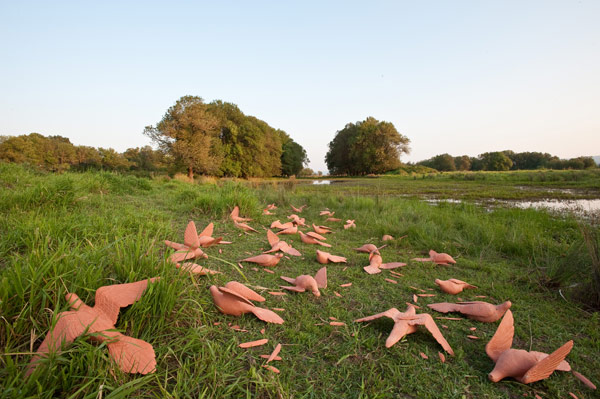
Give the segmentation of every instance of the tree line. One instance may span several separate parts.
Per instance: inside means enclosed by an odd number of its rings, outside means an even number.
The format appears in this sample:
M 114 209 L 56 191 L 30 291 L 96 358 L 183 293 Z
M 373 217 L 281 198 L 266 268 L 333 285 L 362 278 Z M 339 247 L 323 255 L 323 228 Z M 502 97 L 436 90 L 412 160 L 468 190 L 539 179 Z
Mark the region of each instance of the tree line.
M 418 162 L 417 164 L 435 169 L 439 171 L 497 171 L 520 170 L 551 169 L 559 170 L 566 169 L 581 169 L 596 168 L 597 165 L 592 157 L 580 157 L 569 159 L 561 159 L 548 153 L 534 152 L 526 152 L 516 153 L 510 150 L 483 153 L 476 157 L 470 157 L 466 155 L 458 156 L 454 157 L 448 154 L 440 154 L 426 160 Z
M 0 136 L 0 160 L 29 164 L 44 170 L 53 171 L 100 169 L 105 170 L 176 173 L 185 170 L 191 178 L 196 173 L 216 176 L 249 177 L 288 176 L 299 174 L 308 161 L 306 150 L 282 130 L 273 128 L 260 119 L 245 115 L 235 104 L 219 101 L 206 104 L 200 97 L 186 96 L 178 100 L 174 106 L 170 107 L 156 127 L 147 126 L 143 132 L 159 145 L 157 151 L 149 146 L 127 149 L 123 154 L 111 149 L 73 145 L 68 138 L 57 136 L 44 136 L 38 133 L 18 136 Z

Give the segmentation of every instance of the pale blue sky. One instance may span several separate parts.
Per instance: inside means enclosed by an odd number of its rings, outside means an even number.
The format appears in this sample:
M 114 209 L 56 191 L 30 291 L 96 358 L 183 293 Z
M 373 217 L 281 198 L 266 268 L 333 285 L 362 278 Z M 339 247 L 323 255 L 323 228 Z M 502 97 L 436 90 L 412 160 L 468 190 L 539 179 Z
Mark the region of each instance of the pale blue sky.
M 371 117 L 392 122 L 411 141 L 412 153 L 402 161 L 417 161 L 442 153 L 475 155 L 494 150 L 542 151 L 565 157 L 600 154 L 600 1 L 481 1 L 299 2 L 290 5 L 280 1 L 222 2 L 5 1 L 0 0 L 0 135 L 18 135 L 32 132 L 69 137 L 73 143 L 122 150 L 150 143 L 142 133 L 144 126 L 158 123 L 169 106 L 183 95 L 199 95 L 208 101 L 219 99 L 237 104 L 247 114 L 253 115 L 286 132 L 307 149 L 313 170 L 325 170 L 324 158 L 329 140 L 347 123 Z

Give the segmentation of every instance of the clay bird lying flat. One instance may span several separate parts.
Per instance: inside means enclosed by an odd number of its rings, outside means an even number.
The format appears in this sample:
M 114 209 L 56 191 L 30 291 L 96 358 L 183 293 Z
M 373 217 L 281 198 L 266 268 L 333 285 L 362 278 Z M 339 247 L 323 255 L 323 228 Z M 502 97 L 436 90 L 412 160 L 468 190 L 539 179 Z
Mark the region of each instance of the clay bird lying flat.
M 319 234 L 325 234 L 332 233 L 332 229 L 326 226 L 322 225 L 315 225 L 313 222 L 312 226 L 314 231 Z
M 294 227 L 294 223 L 292 222 L 281 223 L 280 220 L 275 220 L 277 221 L 272 222 L 270 226 L 270 228 L 272 228 L 281 229 L 281 230 L 289 228 Z
M 268 229 L 267 234 L 268 241 L 272 248 L 269 250 L 262 253 L 270 253 L 274 252 L 279 251 L 295 256 L 301 256 L 301 253 L 297 250 L 291 247 L 291 245 L 286 242 L 281 240 L 277 235 Z
M 281 259 L 284 255 L 281 253 L 274 254 L 276 255 L 264 254 L 255 256 L 247 258 L 242 260 L 242 262 L 249 262 L 258 264 L 264 267 L 272 267 L 278 264 Z
M 298 208 L 292 205 L 291 206 L 291 207 L 294 212 L 301 213 L 303 210 L 307 205 L 303 205 L 299 207 Z
M 246 232 L 259 232 L 250 226 L 244 223 L 235 222 L 234 220 L 234 226 L 245 231 Z
M 522 383 L 527 384 L 547 378 L 556 370 L 567 371 L 571 370 L 570 365 L 564 360 L 571 350 L 573 346 L 573 340 L 569 341 L 549 355 L 541 352 L 511 349 L 513 341 L 514 331 L 514 322 L 512 313 L 509 309 L 505 315 L 493 337 L 486 346 L 486 353 L 496 364 L 494 368 L 488 376 L 491 381 L 497 382 L 507 377 L 511 377 Z
M 398 262 L 382 263 L 382 258 L 379 252 L 376 250 L 371 252 L 369 256 L 369 260 L 370 262 L 369 266 L 365 266 L 363 269 L 369 274 L 377 274 L 381 272 L 381 269 L 392 269 L 400 267 L 406 266 L 406 263 Z
M 325 211 L 320 211 L 319 215 L 322 216 L 326 215 L 331 217 L 334 216 L 335 212 L 332 212 L 328 210 L 323 210 Z
M 116 331 L 115 325 L 118 319 L 120 308 L 128 306 L 139 300 L 146 289 L 149 281 L 154 281 L 159 278 L 140 281 L 133 283 L 104 286 L 96 290 L 94 307 L 89 307 L 74 293 L 67 294 L 66 298 L 73 310 L 62 312 L 57 315 L 57 321 L 53 329 L 49 331 L 44 340 L 31 360 L 25 376 L 30 375 L 35 369 L 41 357 L 46 357 L 48 353 L 58 352 L 64 344 L 70 343 L 85 332 L 92 334 L 91 338 L 96 341 L 106 342 L 111 357 L 123 372 L 147 374 L 155 371 L 156 362 L 155 355 L 152 345 L 142 340 L 130 337 Z
M 345 228 L 343 229 L 356 228 L 355 221 L 356 220 L 346 220 L 346 223 L 343 227 Z
M 427 262 L 431 261 L 439 265 L 442 265 L 455 264 L 456 262 L 449 254 L 445 253 L 438 253 L 434 250 L 430 250 L 429 253 L 430 257 L 428 258 L 413 258 L 414 261 Z
M 392 346 L 405 336 L 413 333 L 417 331 L 419 325 L 425 326 L 435 339 L 443 348 L 447 352 L 451 355 L 454 355 L 453 350 L 443 336 L 432 317 L 428 314 L 416 314 L 415 306 L 409 305 L 406 312 L 399 312 L 396 308 L 392 308 L 384 312 L 375 315 L 362 318 L 355 320 L 355 322 L 362 322 L 371 321 L 385 316 L 392 319 L 395 323 L 389 336 L 386 341 L 386 347 L 388 348 Z
M 198 264 L 189 262 L 186 262 L 182 264 L 178 263 L 177 262 L 176 267 L 181 269 L 183 271 L 189 272 L 189 273 L 201 275 L 214 274 L 220 274 L 221 272 L 205 268 Z
M 440 288 L 443 292 L 450 294 L 455 295 L 461 292 L 465 289 L 474 289 L 478 287 L 472 285 L 460 280 L 452 278 L 454 279 L 444 280 L 436 279 L 435 282 Z
M 239 207 L 236 205 L 232 211 L 230 215 L 230 218 L 235 222 L 240 223 L 249 221 L 253 220 L 249 218 L 244 218 L 239 216 Z
M 456 312 L 463 314 L 472 319 L 483 322 L 494 322 L 500 319 L 503 315 L 511 306 L 511 302 L 507 301 L 498 305 L 494 305 L 486 302 L 478 301 L 469 302 L 449 303 L 446 302 L 442 303 L 427 304 L 429 307 L 441 313 Z
M 246 313 L 252 313 L 261 320 L 270 323 L 281 324 L 285 321 L 281 317 L 271 310 L 255 306 L 250 300 L 260 301 L 264 301 L 264 298 L 249 288 L 238 282 L 230 282 L 224 287 L 217 287 L 213 285 L 209 289 L 215 304 L 222 313 L 235 316 L 239 316 Z
M 382 247 L 377 247 L 373 244 L 364 244 L 363 246 L 354 249 L 355 251 L 365 253 L 370 253 L 376 251 L 377 251 L 385 247 L 386 245 L 380 246 Z
M 298 215 L 294 214 L 293 214 L 289 216 L 288 215 L 288 219 L 291 219 L 295 226 L 306 226 L 305 222 L 305 218 L 300 218 Z
M 201 247 L 209 247 L 213 245 L 220 244 L 231 244 L 231 242 L 222 241 L 222 237 L 214 238 L 212 237 L 214 230 L 214 225 L 211 221 L 207 226 L 198 236 L 199 242 Z
M 331 247 L 331 245 L 326 243 L 324 243 L 315 238 L 311 235 L 307 234 L 305 234 L 301 231 L 299 231 L 300 236 L 303 243 L 313 245 L 317 244 L 323 246 L 327 247 Z
M 298 228 L 295 224 L 293 227 L 289 227 L 279 231 L 275 234 L 291 235 L 295 234 L 298 232 Z
M 322 264 L 333 263 L 346 263 L 346 260 L 347 261 L 345 257 L 337 256 L 331 254 L 323 251 L 317 250 L 316 253 L 316 257 L 318 262 Z
M 327 272 L 326 267 L 322 267 L 316 274 L 314 278 L 309 275 L 301 275 L 294 279 L 289 277 L 281 276 L 281 280 L 282 279 L 294 285 L 295 286 L 280 286 L 281 288 L 297 292 L 303 292 L 307 290 L 311 290 L 314 295 L 318 297 L 321 295 L 319 289 L 320 288 L 327 288 Z
M 178 251 L 174 253 L 169 258 L 171 262 L 176 263 L 186 260 L 200 257 L 207 258 L 208 256 L 199 248 L 201 244 L 194 221 L 190 221 L 188 224 L 184 233 L 184 244 L 174 242 L 166 240 L 164 244 Z

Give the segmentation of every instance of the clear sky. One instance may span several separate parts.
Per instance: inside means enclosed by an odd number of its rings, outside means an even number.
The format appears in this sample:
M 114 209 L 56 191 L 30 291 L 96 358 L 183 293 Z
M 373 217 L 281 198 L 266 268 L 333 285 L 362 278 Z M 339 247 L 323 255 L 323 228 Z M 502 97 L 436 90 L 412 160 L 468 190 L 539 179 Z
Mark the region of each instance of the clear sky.
M 563 158 L 600 154 L 600 1 L 526 1 L 317 1 L 288 2 L 276 1 L 96 1 L 0 1 L 0 135 L 18 135 L 32 132 L 69 137 L 74 144 L 114 148 L 120 151 L 150 143 L 142 133 L 145 126 L 158 123 L 169 106 L 183 95 L 198 95 L 209 101 L 220 99 L 237 104 L 243 112 L 264 120 L 272 126 L 286 131 L 308 151 L 312 169 L 325 171 L 324 157 L 329 142 L 346 123 L 363 120 L 368 116 L 391 122 L 411 141 L 412 153 L 402 161 L 418 161 L 441 153 L 477 155 L 484 152 L 502 150 L 550 152 Z

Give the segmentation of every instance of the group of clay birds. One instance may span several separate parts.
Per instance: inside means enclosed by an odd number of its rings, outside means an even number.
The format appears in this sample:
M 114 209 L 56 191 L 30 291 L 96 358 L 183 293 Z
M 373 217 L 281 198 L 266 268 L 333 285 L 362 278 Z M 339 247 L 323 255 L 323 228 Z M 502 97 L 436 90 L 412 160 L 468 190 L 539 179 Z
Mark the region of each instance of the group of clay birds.
M 48 333 L 30 362 L 26 376 L 31 374 L 44 356 L 59 349 L 87 331 L 94 340 L 106 343 L 110 356 L 123 372 L 147 374 L 156 370 L 156 362 L 153 347 L 149 343 L 117 332 L 115 327 L 120 309 L 132 304 L 141 298 L 149 283 L 160 279 L 156 277 L 148 280 L 100 287 L 95 293 L 95 307 L 89 307 L 74 293 L 67 294 L 66 299 L 72 310 L 60 313 L 54 326 Z M 514 323 L 510 300 L 498 305 L 480 301 L 429 304 L 429 308 L 442 313 L 457 312 L 479 322 L 492 323 L 502 318 L 495 334 L 486 346 L 486 352 L 495 364 L 488 378 L 495 383 L 509 376 L 525 384 L 548 378 L 555 370 L 571 371 L 570 365 L 564 360 L 573 346 L 573 340 L 569 341 L 549 355 L 541 352 L 513 349 Z M 292 206 L 293 214 L 288 216 L 289 222 L 274 221 L 267 231 L 267 239 L 271 248 L 262 254 L 242 259 L 241 262 L 249 262 L 268 268 L 276 266 L 284 255 L 301 256 L 299 251 L 280 236 L 300 234 L 301 243 L 330 247 L 325 236 L 334 230 L 328 226 L 312 224 L 313 231 L 301 232 L 298 227 L 307 227 L 306 220 L 298 216 L 305 208 Z M 272 310 L 256 306 L 253 302 L 265 302 L 265 298 L 242 283 L 231 281 L 222 287 L 210 286 L 209 291 L 218 310 L 225 314 L 236 316 L 249 313 L 268 323 L 283 324 L 284 320 Z M 214 226 L 212 222 L 199 234 L 194 223 L 190 221 L 185 230 L 183 244 L 165 240 L 168 247 L 176 250 L 168 258 L 176 267 L 191 273 L 201 275 L 219 273 L 189 261 L 209 257 L 202 249 L 221 244 L 232 244 L 219 237 L 213 238 Z M 454 352 L 430 314 L 417 312 L 417 306 L 408 302 L 405 312 L 392 308 L 377 314 L 357 319 L 356 322 L 367 322 L 383 317 L 391 318 L 395 322 L 384 346 L 389 348 L 407 335 L 417 332 L 419 326 L 423 326 L 450 356 L 454 356 Z M 288 285 L 281 285 L 282 289 L 300 293 L 309 291 L 318 298 L 321 294 L 320 290 L 327 288 L 327 270 L 324 266 L 314 275 L 301 275 L 294 278 L 280 276 Z M 384 263 L 380 251 L 385 245 L 378 247 L 373 244 L 366 244 L 354 250 L 369 254 L 369 264 L 363 268 L 369 274 L 379 274 L 382 270 L 403 267 L 407 263 L 397 262 Z M 455 295 L 466 289 L 477 289 L 475 285 L 454 278 L 434 281 L 444 293 Z M 440 265 L 456 264 L 451 255 L 430 250 L 428 258 L 414 258 L 413 261 L 430 262 Z M 229 215 L 235 226 L 247 233 L 259 232 L 247 224 L 252 219 L 241 217 L 237 205 Z M 346 258 L 316 249 L 316 260 L 322 264 L 346 262 Z M 328 222 L 342 222 L 329 209 L 319 212 Z M 581 374 L 573 371 L 574 375 L 593 390 L 596 386 Z M 281 348 L 280 343 L 271 355 L 261 355 L 270 361 L 280 359 L 277 355 Z M 260 340 L 239 345 L 244 348 L 261 345 L 268 340 Z M 266 215 L 271 215 L 276 206 L 270 203 L 262 212 Z M 356 228 L 355 220 L 347 219 L 343 229 Z M 392 236 L 384 235 L 382 241 L 394 240 Z M 445 362 L 445 356 L 439 351 L 440 361 Z M 274 371 L 280 371 L 271 366 L 264 366 Z M 270 292 L 274 295 L 284 295 L 280 292 Z M 332 326 L 344 323 L 331 322 Z M 433 294 L 420 294 L 427 297 Z M 271 229 L 279 230 L 275 234 Z

